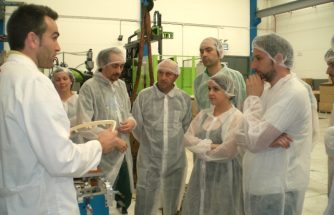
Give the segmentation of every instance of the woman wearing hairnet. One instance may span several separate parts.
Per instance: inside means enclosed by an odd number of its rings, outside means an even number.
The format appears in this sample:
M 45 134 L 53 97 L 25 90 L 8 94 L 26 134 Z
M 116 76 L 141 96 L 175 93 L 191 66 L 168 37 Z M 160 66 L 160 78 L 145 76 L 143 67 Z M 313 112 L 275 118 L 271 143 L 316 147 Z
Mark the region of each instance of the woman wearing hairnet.
M 236 143 L 235 136 L 237 130 L 243 119 L 242 114 L 238 109 L 233 106 L 232 101 L 234 94 L 234 85 L 232 80 L 223 74 L 219 73 L 210 78 L 208 82 L 208 96 L 210 101 L 213 106 L 207 109 L 202 110 L 193 120 L 184 138 L 185 147 L 197 155 L 195 161 L 182 210 L 183 215 L 214 215 L 218 214 L 225 215 L 243 214 L 241 165 Z
M 71 91 L 72 86 L 75 80 L 73 75 L 67 68 L 59 67 L 52 74 L 52 81 L 63 103 L 66 112 L 70 121 L 72 127 L 75 125 L 76 121 L 76 113 L 78 94 L 75 93 Z

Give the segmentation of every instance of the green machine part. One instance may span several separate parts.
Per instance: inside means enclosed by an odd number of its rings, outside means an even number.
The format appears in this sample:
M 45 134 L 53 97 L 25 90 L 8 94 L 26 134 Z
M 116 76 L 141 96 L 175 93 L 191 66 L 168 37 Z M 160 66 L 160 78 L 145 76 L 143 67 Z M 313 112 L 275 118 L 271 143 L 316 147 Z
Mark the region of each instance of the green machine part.
M 81 72 L 78 70 L 73 68 L 69 68 L 75 79 L 75 82 L 79 82 L 81 85 L 84 81 L 84 77 L 82 73 L 83 72 Z
M 194 94 L 193 83 L 194 85 L 194 80 L 196 76 L 196 72 L 195 57 L 193 56 L 188 60 L 191 60 L 191 67 L 186 67 L 184 66 L 180 67 L 180 74 L 177 80 L 176 79 L 176 84 L 178 87 L 179 88 L 185 91 L 188 95 L 193 96 Z
M 196 65 L 195 63 L 196 57 L 192 56 L 175 56 L 170 55 L 166 56 L 162 56 L 161 55 L 162 59 L 173 58 L 177 63 L 179 59 L 183 58 L 187 58 L 187 60 L 183 60 L 182 66 L 180 68 L 180 74 L 177 80 L 176 81 L 176 86 L 181 89 L 185 91 L 188 95 L 193 96 L 194 92 L 193 87 L 194 80 L 196 76 Z M 146 87 L 150 87 L 149 83 L 148 64 L 147 58 L 146 60 L 144 56 L 143 61 L 147 63 L 143 63 L 141 71 L 141 75 L 138 88 L 138 94 L 144 87 L 145 89 L 144 82 L 145 82 Z M 153 64 L 154 82 L 156 82 L 157 78 L 157 67 L 159 60 L 159 55 L 153 55 L 152 58 Z M 134 83 L 136 79 L 137 63 L 137 59 L 134 59 L 132 65 L 132 82 Z M 186 67 L 185 65 L 184 67 L 184 61 L 191 61 L 191 66 Z

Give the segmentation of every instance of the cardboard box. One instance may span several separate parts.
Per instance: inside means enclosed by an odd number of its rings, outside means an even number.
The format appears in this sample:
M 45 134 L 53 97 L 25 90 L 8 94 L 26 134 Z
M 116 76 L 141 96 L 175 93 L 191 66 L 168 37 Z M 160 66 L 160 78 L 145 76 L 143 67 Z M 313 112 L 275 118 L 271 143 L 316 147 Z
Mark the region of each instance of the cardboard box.
M 321 102 L 319 104 L 319 111 L 322 112 L 329 112 L 327 113 L 331 112 L 333 103 L 329 103 Z
M 334 94 L 320 94 L 320 102 L 327 103 L 331 103 L 331 105 L 334 101 Z
M 334 86 L 332 85 L 321 85 L 319 88 L 320 93 L 320 97 L 325 94 L 334 95 Z M 321 97 L 320 100 L 321 102 Z

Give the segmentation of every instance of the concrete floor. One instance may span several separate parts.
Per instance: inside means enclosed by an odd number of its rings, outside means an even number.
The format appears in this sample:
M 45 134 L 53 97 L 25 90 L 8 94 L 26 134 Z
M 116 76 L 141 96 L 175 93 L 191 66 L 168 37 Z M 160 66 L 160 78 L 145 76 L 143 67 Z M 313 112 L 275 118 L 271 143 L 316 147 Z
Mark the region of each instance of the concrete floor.
M 328 118 L 329 114 L 319 113 L 320 131 L 320 138 L 318 144 L 314 148 L 312 154 L 312 159 L 310 173 L 310 181 L 308 189 L 306 193 L 303 210 L 303 215 L 322 215 L 327 205 L 327 157 L 323 141 L 324 131 L 328 126 L 329 122 Z M 188 160 L 188 170 L 187 181 L 189 181 L 189 177 L 191 173 L 192 167 L 192 155 L 188 150 L 187 154 Z M 128 212 L 129 215 L 134 215 L 134 210 L 135 200 L 134 198 Z M 112 208 L 109 215 L 117 215 L 121 214 L 116 208 Z M 160 215 L 161 213 L 156 214 Z

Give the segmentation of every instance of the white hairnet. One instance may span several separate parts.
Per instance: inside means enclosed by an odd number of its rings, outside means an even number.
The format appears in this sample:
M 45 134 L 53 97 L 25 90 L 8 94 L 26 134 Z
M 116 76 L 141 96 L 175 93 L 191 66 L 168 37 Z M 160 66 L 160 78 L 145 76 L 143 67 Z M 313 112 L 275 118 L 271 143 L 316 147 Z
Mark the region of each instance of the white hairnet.
M 213 44 L 213 46 L 217 51 L 219 55 L 220 59 L 222 59 L 224 57 L 223 46 L 221 41 L 216 38 L 212 37 L 209 37 L 205 38 L 202 42 L 202 43 L 206 41 L 209 41 L 213 43 L 212 46 Z
M 234 93 L 234 84 L 232 79 L 231 79 L 227 76 L 222 73 L 218 73 L 216 74 L 209 79 L 213 81 L 217 84 L 217 85 L 225 91 L 226 95 L 227 95 L 231 98 L 233 98 L 235 96 Z
M 270 58 L 276 63 L 284 67 L 291 69 L 293 65 L 293 49 L 290 43 L 285 39 L 281 37 L 276 34 L 266 34 L 268 35 L 259 36 L 255 37 L 252 43 L 252 47 L 264 52 L 267 53 Z M 283 59 L 278 59 L 278 54 L 282 55 Z
M 334 62 L 334 51 L 331 47 L 326 53 L 324 57 L 324 58 L 327 63 L 332 62 Z
M 180 73 L 180 70 L 177 63 L 174 61 L 170 59 L 166 59 L 162 61 L 158 64 L 157 68 L 158 72 L 160 69 L 163 69 L 171 72 L 177 75 L 181 74 Z
M 55 67 L 57 68 L 52 72 L 51 77 L 52 82 L 55 82 L 55 74 L 63 71 L 67 74 L 68 74 L 68 75 L 70 79 L 73 83 L 75 82 L 75 78 L 71 71 L 67 68 L 66 67 L 62 67 L 58 66 L 59 67 Z
M 110 55 L 112 54 L 121 55 L 123 56 L 122 50 L 116 47 L 111 47 L 113 48 L 109 48 L 101 50 L 98 54 L 97 58 L 96 62 L 97 60 L 98 69 L 99 71 L 104 67 L 110 64 L 117 63 L 124 63 L 123 61 L 121 62 L 110 62 Z

